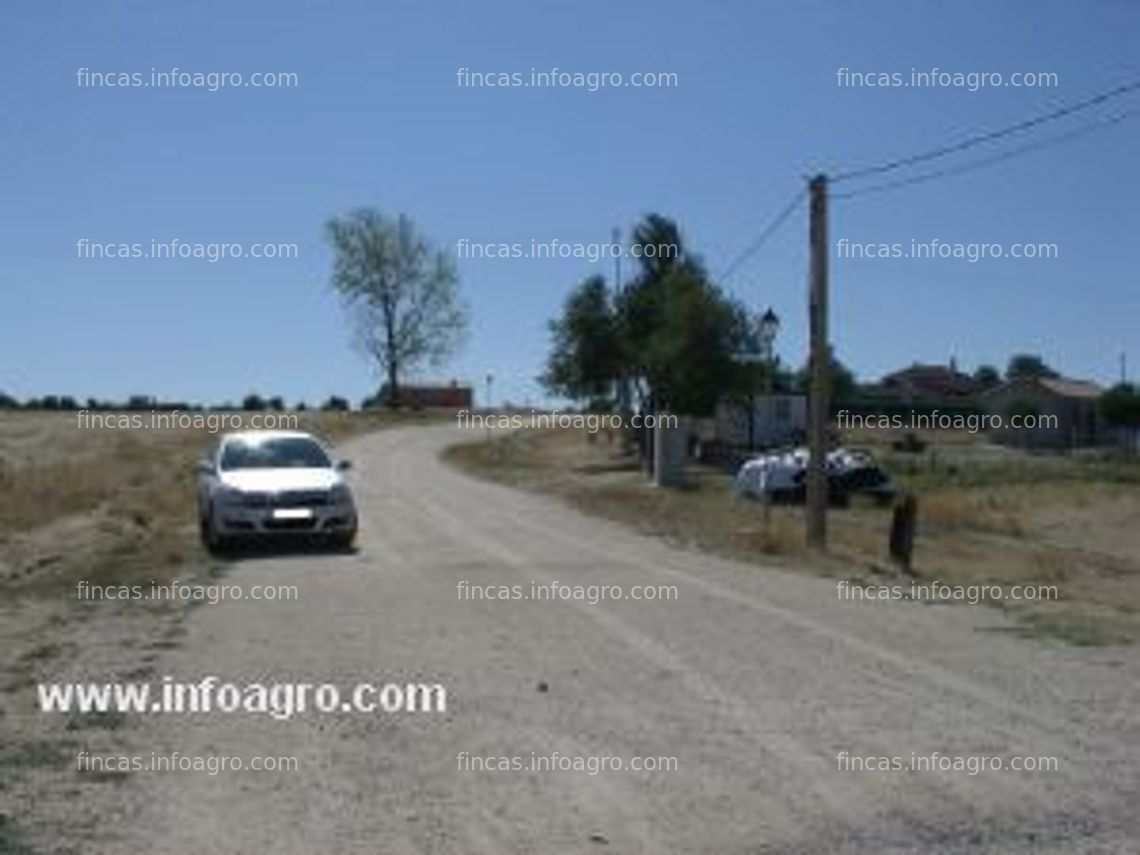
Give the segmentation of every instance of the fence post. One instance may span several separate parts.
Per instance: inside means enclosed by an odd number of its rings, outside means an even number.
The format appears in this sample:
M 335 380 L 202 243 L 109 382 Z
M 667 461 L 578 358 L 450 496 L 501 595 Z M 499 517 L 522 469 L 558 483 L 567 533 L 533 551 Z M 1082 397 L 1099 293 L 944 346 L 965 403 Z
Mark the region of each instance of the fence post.
M 906 493 L 894 508 L 891 527 L 889 549 L 891 558 L 909 575 L 912 571 L 912 560 L 918 505 L 916 497 L 911 493 Z

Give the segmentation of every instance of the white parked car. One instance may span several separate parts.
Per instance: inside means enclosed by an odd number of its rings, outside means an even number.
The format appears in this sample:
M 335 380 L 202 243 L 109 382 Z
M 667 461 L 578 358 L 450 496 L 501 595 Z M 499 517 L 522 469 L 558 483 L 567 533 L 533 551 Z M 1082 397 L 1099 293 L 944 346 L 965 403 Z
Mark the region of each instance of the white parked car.
M 806 447 L 761 455 L 745 462 L 738 471 L 734 480 L 734 490 L 739 494 L 759 498 L 767 497 L 776 500 L 803 501 L 806 491 L 806 477 L 811 455 Z M 851 493 L 867 494 L 881 502 L 889 501 L 894 495 L 894 490 L 887 476 L 868 452 L 843 448 L 828 452 L 825 462 L 829 485 L 830 501 L 842 504 Z
M 202 542 L 212 551 L 220 551 L 241 538 L 299 535 L 320 537 L 343 549 L 351 546 L 357 531 L 357 515 L 354 499 L 344 475 L 350 464 L 346 461 L 334 462 L 327 449 L 312 435 L 297 431 L 249 431 L 223 435 L 207 457 L 198 463 L 198 511 Z
M 802 497 L 806 482 L 806 472 L 809 456 L 805 448 L 761 455 L 744 462 L 738 471 L 734 481 L 734 490 L 738 493 L 756 498 L 769 497 L 774 499 Z

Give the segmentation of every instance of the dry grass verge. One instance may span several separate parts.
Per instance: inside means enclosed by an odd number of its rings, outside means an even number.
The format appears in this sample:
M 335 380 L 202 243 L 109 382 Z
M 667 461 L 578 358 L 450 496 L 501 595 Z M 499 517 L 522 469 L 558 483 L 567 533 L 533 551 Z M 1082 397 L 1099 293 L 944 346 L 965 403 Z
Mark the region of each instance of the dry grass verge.
M 129 584 L 141 581 L 165 582 L 184 573 L 187 565 L 204 559 L 196 542 L 194 464 L 215 437 L 206 431 L 150 430 L 78 430 L 70 414 L 10 416 L 0 428 L 0 494 L 7 499 L 0 507 L 0 589 L 22 594 L 54 594 L 83 578 L 95 584 Z M 334 443 L 365 431 L 435 420 L 429 413 L 300 413 L 300 429 L 310 430 Z
M 932 454 L 923 457 L 892 455 L 888 449 L 873 449 L 895 480 L 919 496 L 919 525 L 914 568 L 917 583 L 938 581 L 949 585 L 997 585 L 1006 590 L 1025 584 L 1056 585 L 1056 601 L 1002 601 L 993 603 L 1017 616 L 1024 635 L 1057 637 L 1076 644 L 1126 643 L 1140 639 L 1140 529 L 1132 521 L 1140 514 L 1140 470 L 1134 464 L 1036 457 L 961 442 L 954 447 L 935 446 Z M 778 555 L 782 566 L 873 585 L 895 583 L 895 571 L 886 557 L 891 512 L 859 502 L 830 514 L 830 549 L 823 557 L 806 551 L 802 507 L 775 506 L 766 517 L 760 503 L 734 498 L 729 474 L 691 466 L 689 487 L 676 490 L 654 488 L 642 477 L 636 460 L 605 439 L 574 431 L 527 432 L 456 446 L 445 451 L 444 459 L 469 473 L 513 486 L 560 495 L 587 513 L 623 522 L 645 533 L 663 537 L 680 546 L 763 564 Z
M 32 853 L 37 831 L 34 806 L 38 799 L 80 799 L 84 787 L 112 784 L 117 779 L 74 772 L 75 752 L 122 753 L 117 731 L 131 723 L 122 715 L 46 716 L 37 712 L 35 686 L 70 672 L 106 680 L 151 680 L 160 651 L 181 644 L 183 618 L 194 602 L 79 601 L 74 586 L 82 579 L 101 586 L 204 581 L 227 570 L 225 565 L 208 558 L 197 542 L 194 464 L 215 437 L 204 431 L 78 430 L 73 413 L 0 413 L 0 731 L 0 852 Z M 439 420 L 429 413 L 302 413 L 299 425 L 334 443 L 370 430 Z M 21 813 L 7 809 L 6 794 L 21 793 Z

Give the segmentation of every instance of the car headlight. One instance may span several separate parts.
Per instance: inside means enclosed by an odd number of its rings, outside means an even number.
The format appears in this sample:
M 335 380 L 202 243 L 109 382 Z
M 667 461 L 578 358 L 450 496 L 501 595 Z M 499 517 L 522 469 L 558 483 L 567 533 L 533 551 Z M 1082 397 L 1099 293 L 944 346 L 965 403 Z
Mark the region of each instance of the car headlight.
M 331 504 L 340 505 L 350 504 L 352 500 L 351 492 L 347 486 L 343 484 L 339 484 L 334 486 L 330 489 L 329 498 Z

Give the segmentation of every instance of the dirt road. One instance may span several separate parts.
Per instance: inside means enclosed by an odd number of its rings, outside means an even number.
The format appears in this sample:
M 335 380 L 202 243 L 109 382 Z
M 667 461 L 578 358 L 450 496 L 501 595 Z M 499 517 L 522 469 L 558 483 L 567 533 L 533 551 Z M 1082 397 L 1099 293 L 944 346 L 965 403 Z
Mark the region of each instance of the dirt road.
M 571 511 L 556 501 L 472 480 L 438 462 L 436 452 L 459 434 L 448 427 L 380 432 L 349 443 L 363 522 L 357 555 L 245 557 L 226 576 L 231 583 L 298 585 L 297 602 L 227 602 L 194 609 L 179 647 L 165 652 L 155 673 L 190 683 L 210 673 L 232 682 L 292 680 L 347 685 L 410 678 L 446 684 L 450 697 L 444 715 L 312 714 L 279 721 L 256 715 L 145 716 L 121 733 L 136 754 L 297 756 L 301 770 L 275 773 L 138 773 L 95 791 L 79 810 L 100 820 L 81 851 L 112 853 L 869 853 L 1134 853 L 1140 850 L 1140 666 L 1133 650 L 1076 648 L 1014 637 L 995 608 L 841 601 L 833 583 L 685 553 Z M 676 586 L 676 600 L 466 602 L 457 596 L 457 584 L 523 586 L 554 581 L 570 584 Z M 844 771 L 836 759 L 842 751 L 861 758 L 921 755 L 1057 758 L 1055 771 Z M 479 757 L 676 757 L 671 771 L 463 771 L 460 752 Z

